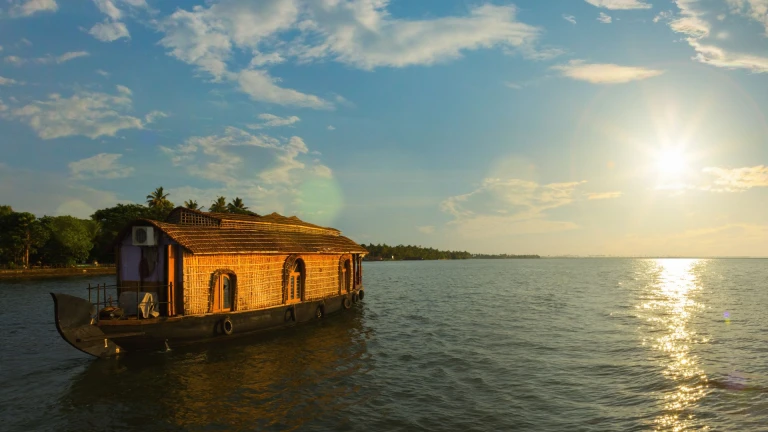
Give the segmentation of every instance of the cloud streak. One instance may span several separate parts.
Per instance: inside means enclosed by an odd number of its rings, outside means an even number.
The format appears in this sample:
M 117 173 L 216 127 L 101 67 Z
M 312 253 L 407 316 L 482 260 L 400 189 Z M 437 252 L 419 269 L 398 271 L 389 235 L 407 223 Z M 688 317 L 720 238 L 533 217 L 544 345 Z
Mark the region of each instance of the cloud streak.
M 94 156 L 73 162 L 69 163 L 68 167 L 73 178 L 82 180 L 89 179 L 115 179 L 128 177 L 134 172 L 134 168 L 121 165 L 117 161 L 123 156 L 119 154 L 101 153 Z
M 621 66 L 614 64 L 590 64 L 580 60 L 574 60 L 568 63 L 569 64 L 553 66 L 552 69 L 560 72 L 562 76 L 577 80 L 589 82 L 595 84 L 618 84 L 647 79 L 661 75 L 665 71 L 638 67 Z
M 114 136 L 119 131 L 129 129 L 142 129 L 149 123 L 125 113 L 131 109 L 132 103 L 128 89 L 119 85 L 118 92 L 115 96 L 105 93 L 84 91 L 78 92 L 69 98 L 64 98 L 57 94 L 51 94 L 47 100 L 38 100 L 19 108 L 6 111 L 3 117 L 20 121 L 26 123 L 37 133 L 39 137 L 46 140 L 64 137 L 81 135 L 94 139 L 104 136 Z

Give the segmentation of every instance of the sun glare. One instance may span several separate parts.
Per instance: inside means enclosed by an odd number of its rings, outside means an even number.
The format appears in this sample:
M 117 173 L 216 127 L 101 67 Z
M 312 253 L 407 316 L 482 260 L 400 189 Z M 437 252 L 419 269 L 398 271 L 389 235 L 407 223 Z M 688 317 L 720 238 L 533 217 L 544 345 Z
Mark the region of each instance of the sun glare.
M 659 152 L 657 156 L 657 168 L 662 175 L 671 176 L 677 176 L 683 174 L 687 170 L 688 165 L 686 156 L 681 148 L 668 148 Z

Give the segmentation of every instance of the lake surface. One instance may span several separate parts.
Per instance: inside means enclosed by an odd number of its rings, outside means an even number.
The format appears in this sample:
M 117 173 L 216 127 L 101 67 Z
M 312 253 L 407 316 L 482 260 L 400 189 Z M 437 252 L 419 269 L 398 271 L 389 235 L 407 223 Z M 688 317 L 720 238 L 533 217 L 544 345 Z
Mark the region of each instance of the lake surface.
M 258 337 L 201 345 L 163 353 L 99 361 L 76 351 L 60 338 L 54 326 L 50 290 L 84 296 L 86 282 L 113 282 L 110 277 L 0 282 L 0 429 L 7 431 L 81 431 L 85 430 L 198 431 L 251 430 L 449 431 L 528 430 L 534 431 L 765 430 L 768 424 L 768 260 L 542 259 L 364 263 L 365 301 L 350 313 L 327 317 L 323 321 Z

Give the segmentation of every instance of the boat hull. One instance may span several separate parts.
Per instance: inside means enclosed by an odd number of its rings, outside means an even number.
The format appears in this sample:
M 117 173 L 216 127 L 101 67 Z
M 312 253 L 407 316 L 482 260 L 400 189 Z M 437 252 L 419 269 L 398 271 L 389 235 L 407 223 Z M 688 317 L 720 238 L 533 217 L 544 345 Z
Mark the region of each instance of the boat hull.
M 284 328 L 323 318 L 327 315 L 345 311 L 345 301 L 349 304 L 360 296 L 355 293 L 254 311 L 241 311 L 190 316 L 181 316 L 136 320 L 95 320 L 95 307 L 85 299 L 65 294 L 51 293 L 54 300 L 56 327 L 63 339 L 79 350 L 96 357 L 106 358 L 129 352 L 156 351 L 186 345 L 220 339 L 240 337 L 259 332 Z

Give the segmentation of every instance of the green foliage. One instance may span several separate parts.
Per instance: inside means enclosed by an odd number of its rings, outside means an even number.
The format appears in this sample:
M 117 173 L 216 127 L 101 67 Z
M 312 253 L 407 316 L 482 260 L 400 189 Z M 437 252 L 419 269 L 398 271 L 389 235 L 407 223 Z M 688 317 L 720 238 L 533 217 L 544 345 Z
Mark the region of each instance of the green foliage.
M 98 210 L 91 216 L 91 220 L 100 224 L 100 229 L 99 234 L 95 241 L 95 247 L 92 253 L 92 258 L 100 262 L 114 262 L 114 257 L 113 244 L 119 232 L 129 223 L 137 219 L 148 218 L 152 218 L 153 210 L 142 205 L 136 204 L 117 204 L 116 206 Z
M 184 207 L 188 209 L 203 211 L 203 207 L 200 207 L 196 200 L 189 200 L 184 202 Z
M 11 212 L 11 213 L 0 216 L 0 254 L 5 262 L 19 264 L 25 266 L 29 266 L 30 255 L 35 253 L 37 249 L 43 245 L 48 239 L 49 234 L 43 227 L 33 214 L 25 212 Z
M 41 254 L 43 260 L 48 263 L 73 265 L 87 260 L 93 246 L 94 234 L 96 230 L 96 221 L 83 220 L 70 216 L 61 216 L 53 217 L 45 216 L 39 220 L 50 234 L 50 238 L 42 249 Z
M 169 207 L 172 209 L 175 205 L 166 198 L 170 195 L 164 192 L 164 187 L 159 187 L 150 194 L 146 196 L 146 200 L 147 206 L 151 208 L 158 207 Z
M 209 211 L 212 212 L 218 212 L 222 213 L 228 211 L 227 203 L 226 202 L 226 198 L 222 196 L 219 196 L 216 201 L 214 201 L 212 205 L 209 207 Z
M 7 205 L 0 205 L 0 217 L 6 216 L 14 212 L 11 206 Z
M 381 244 L 375 245 L 371 244 L 367 245 L 361 245 L 370 252 L 366 259 L 371 260 L 393 260 L 409 260 L 420 259 L 427 260 L 450 259 L 468 259 L 473 256 L 468 252 L 450 251 L 442 251 L 431 248 L 425 248 L 418 246 L 406 246 L 402 245 L 394 246 L 390 246 L 386 244 Z
M 471 258 L 478 259 L 537 259 L 541 257 L 538 255 L 523 255 L 501 254 L 496 255 L 484 254 L 474 254 Z
M 247 206 L 245 206 L 243 201 L 240 197 L 236 197 L 228 204 L 226 210 L 230 213 L 242 214 L 246 214 L 255 216 L 259 216 L 257 214 L 249 210 Z

